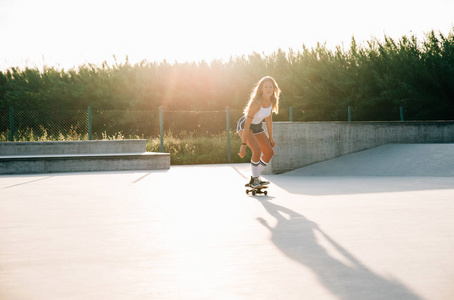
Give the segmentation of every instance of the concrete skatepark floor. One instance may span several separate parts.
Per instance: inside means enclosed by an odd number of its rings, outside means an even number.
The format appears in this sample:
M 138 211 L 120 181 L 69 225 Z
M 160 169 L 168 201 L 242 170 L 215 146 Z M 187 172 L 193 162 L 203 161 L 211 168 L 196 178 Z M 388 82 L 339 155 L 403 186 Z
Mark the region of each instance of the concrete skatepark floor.
M 396 145 L 368 150 L 283 174 L 263 176 L 272 182 L 268 196 L 247 196 L 243 187 L 249 176 L 249 164 L 178 166 L 162 171 L 75 173 L 0 176 L 0 299 L 361 299 L 454 299 L 454 180 L 450 163 L 454 155 L 451 144 L 426 145 L 424 151 L 417 145 Z M 431 159 L 424 162 L 419 155 L 428 152 Z M 419 161 L 416 174 L 413 163 Z

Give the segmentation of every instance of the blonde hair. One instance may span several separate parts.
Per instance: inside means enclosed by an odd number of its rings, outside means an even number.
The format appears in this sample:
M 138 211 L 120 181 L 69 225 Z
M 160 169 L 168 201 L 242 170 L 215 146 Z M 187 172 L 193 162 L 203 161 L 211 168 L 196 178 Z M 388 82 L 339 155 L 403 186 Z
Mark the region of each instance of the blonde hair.
M 278 114 L 279 109 L 278 104 L 279 106 L 279 100 L 280 92 L 281 92 L 276 82 L 273 78 L 269 76 L 265 76 L 260 80 L 256 86 L 252 91 L 250 95 L 248 103 L 244 110 L 244 114 L 247 114 L 252 104 L 256 100 L 260 102 L 263 93 L 262 90 L 264 83 L 268 81 L 272 83 L 274 87 L 274 92 L 272 96 L 271 95 L 272 108 L 272 112 Z

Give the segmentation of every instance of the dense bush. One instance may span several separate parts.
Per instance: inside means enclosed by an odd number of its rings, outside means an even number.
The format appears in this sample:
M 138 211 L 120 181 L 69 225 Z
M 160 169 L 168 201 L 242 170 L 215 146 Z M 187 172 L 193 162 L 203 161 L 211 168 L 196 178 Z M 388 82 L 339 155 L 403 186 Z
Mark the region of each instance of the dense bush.
M 89 106 L 96 110 L 156 110 L 160 105 L 166 110 L 220 110 L 227 106 L 235 110 L 241 110 L 253 85 L 264 75 L 274 76 L 283 91 L 281 101 L 283 107 L 294 106 L 296 115 L 310 111 L 315 119 L 325 120 L 336 119 L 339 109 L 345 114 L 346 106 L 352 106 L 356 120 L 386 120 L 394 118 L 399 106 L 405 107 L 407 119 L 454 119 L 454 27 L 448 36 L 431 32 L 421 40 L 414 36 L 404 36 L 397 41 L 385 36 L 383 40 L 373 39 L 359 46 L 353 38 L 349 49 L 345 50 L 341 46 L 332 51 L 320 44 L 316 48 L 284 51 L 278 50 L 269 56 L 256 53 L 232 58 L 226 62 L 218 61 L 193 63 L 143 62 L 133 65 L 126 59 L 124 63 L 94 65 L 88 64 L 69 70 L 59 70 L 49 66 L 41 70 L 28 68 L 24 69 L 12 68 L 0 73 L 0 110 L 6 111 L 9 106 L 23 110 L 51 110 L 55 109 L 84 110 Z

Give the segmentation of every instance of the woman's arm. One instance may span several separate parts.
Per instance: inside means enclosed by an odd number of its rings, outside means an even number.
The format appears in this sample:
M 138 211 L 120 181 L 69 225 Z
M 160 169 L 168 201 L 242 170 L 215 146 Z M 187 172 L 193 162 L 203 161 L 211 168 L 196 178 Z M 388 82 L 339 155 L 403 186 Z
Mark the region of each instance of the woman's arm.
M 249 137 L 250 126 L 255 115 L 259 110 L 261 105 L 257 102 L 254 102 L 249 109 L 248 114 L 246 117 L 242 138 L 242 144 L 240 148 L 239 156 L 242 158 L 246 155 L 246 148 L 245 146 Z
M 270 141 L 272 147 L 276 146 L 273 138 L 272 125 L 272 113 L 271 115 L 265 118 L 266 125 L 268 134 L 268 137 Z
M 252 122 L 253 117 L 247 116 L 246 120 L 245 121 L 244 129 L 242 137 L 242 144 L 248 143 L 247 142 L 249 136 L 250 126 Z
M 255 115 L 260 109 L 261 106 L 260 103 L 256 102 L 254 102 L 249 109 L 248 114 L 246 118 L 243 134 L 242 141 L 242 143 L 247 143 L 247 139 L 248 140 L 250 126 Z

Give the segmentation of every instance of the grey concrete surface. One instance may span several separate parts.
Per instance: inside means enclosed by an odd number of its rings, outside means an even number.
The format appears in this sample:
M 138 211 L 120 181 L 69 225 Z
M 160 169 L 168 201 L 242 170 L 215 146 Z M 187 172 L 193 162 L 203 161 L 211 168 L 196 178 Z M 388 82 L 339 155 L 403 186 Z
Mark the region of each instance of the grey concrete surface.
M 271 183 L 268 196 L 247 196 L 243 186 L 249 175 L 249 164 L 173 166 L 169 170 L 0 176 L 0 299 L 267 299 L 422 299 L 445 300 L 454 299 L 454 179 L 447 170 L 444 176 L 371 176 L 331 176 L 324 165 L 324 176 L 301 176 L 297 173 L 265 176 Z M 390 160 L 400 155 L 390 150 L 386 156 Z M 333 169 L 339 169 L 341 163 L 332 160 Z
M 133 140 L 102 140 L 80 141 L 59 141 L 37 142 L 0 142 L 0 156 L 50 155 L 56 154 L 60 155 L 67 154 L 94 154 L 117 153 L 129 153 L 146 152 L 146 139 L 135 139 Z
M 170 169 L 170 153 L 143 152 L 141 153 L 128 153 L 84 154 L 60 155 L 8 156 L 0 156 L 0 174 L 25 174 L 48 173 L 75 172 L 109 171 L 146 170 Z
M 273 137 L 276 142 L 275 155 L 273 159 L 266 169 L 267 174 L 277 174 L 289 171 L 319 162 L 383 145 L 393 143 L 403 144 L 408 143 L 454 143 L 454 121 L 412 121 L 408 122 L 273 122 Z
M 441 177 L 454 177 L 454 144 L 389 144 L 378 147 L 343 156 L 338 158 L 318 163 L 286 173 L 287 175 L 308 176 L 418 176 Z
M 146 140 L 140 139 L 138 140 L 111 140 L 77 141 L 35 142 L 4 142 L 0 143 L 0 174 L 26 174 L 68 172 L 115 171 L 136 170 L 149 170 L 170 169 L 170 154 L 166 153 L 146 152 Z

